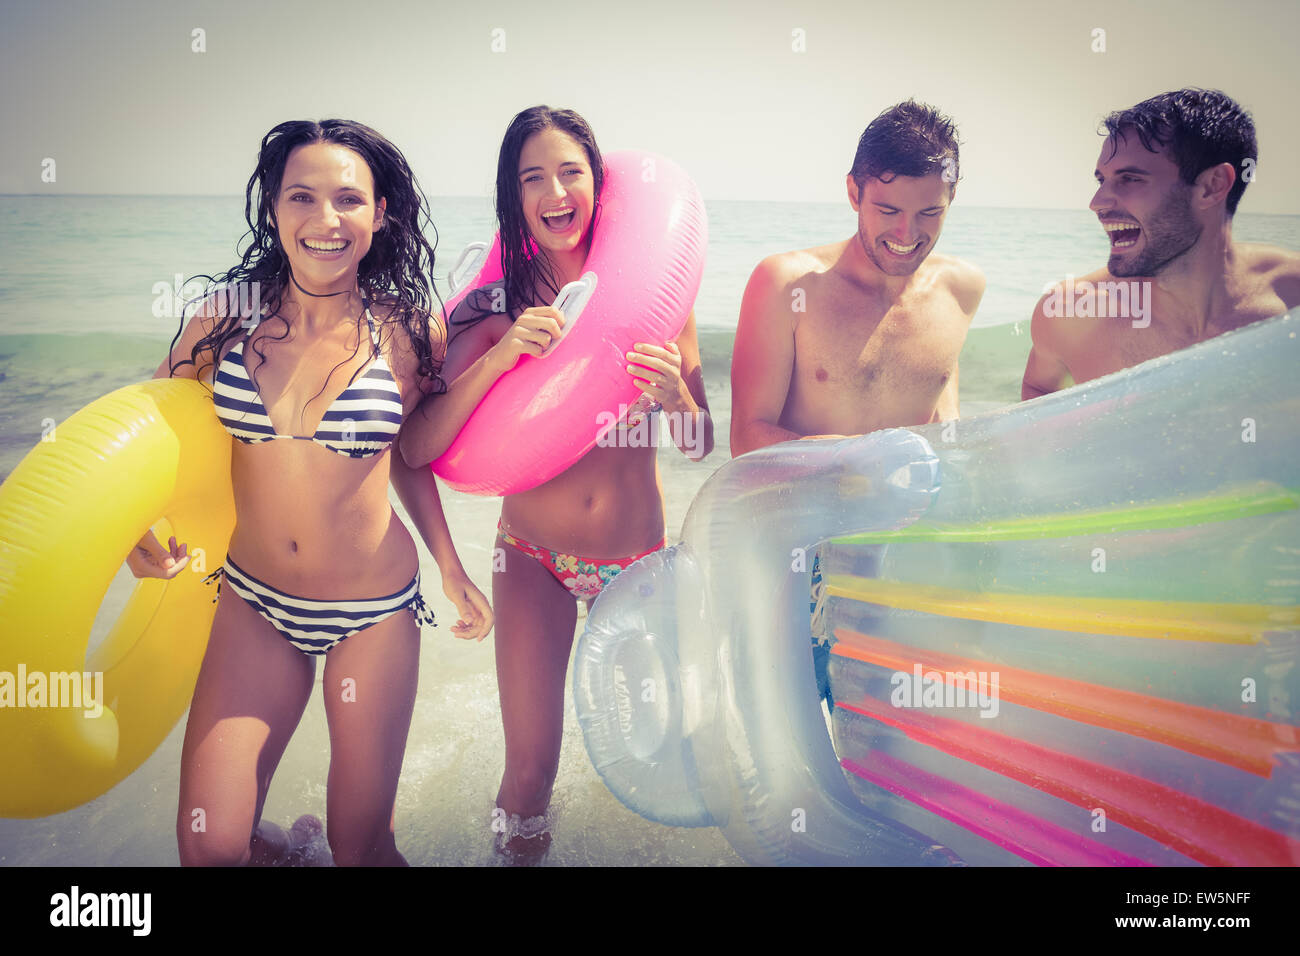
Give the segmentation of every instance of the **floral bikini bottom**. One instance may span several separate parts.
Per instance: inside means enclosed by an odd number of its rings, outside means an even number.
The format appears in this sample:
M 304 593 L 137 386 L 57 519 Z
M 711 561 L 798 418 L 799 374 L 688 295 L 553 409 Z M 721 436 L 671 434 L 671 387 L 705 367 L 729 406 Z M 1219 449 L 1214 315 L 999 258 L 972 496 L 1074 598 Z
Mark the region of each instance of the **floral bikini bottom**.
M 664 547 L 666 539 L 661 539 L 659 543 L 647 551 L 626 558 L 591 559 L 580 556 L 552 551 L 535 545 L 509 534 L 499 522 L 498 532 L 505 543 L 542 564 L 576 599 L 592 601 L 614 577 L 634 562 Z

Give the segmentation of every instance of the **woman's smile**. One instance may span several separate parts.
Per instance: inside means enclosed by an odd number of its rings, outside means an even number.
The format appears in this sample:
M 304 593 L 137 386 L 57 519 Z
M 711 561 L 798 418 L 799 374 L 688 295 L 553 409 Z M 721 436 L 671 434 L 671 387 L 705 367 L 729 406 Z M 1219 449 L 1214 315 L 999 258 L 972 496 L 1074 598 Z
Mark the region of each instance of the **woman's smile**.
M 585 257 L 595 200 L 593 176 L 585 150 L 571 135 L 557 128 L 548 128 L 535 133 L 526 140 L 520 153 L 519 172 L 521 199 L 526 222 L 535 242 L 550 254 L 563 256 L 577 253 Z
M 276 214 L 281 243 L 299 282 L 307 282 L 315 291 L 327 293 L 353 287 L 359 264 L 370 250 L 373 233 L 381 227 L 386 203 L 381 197 L 376 203 L 373 174 L 364 159 L 351 149 L 334 143 L 316 142 L 294 148 L 286 163 Z

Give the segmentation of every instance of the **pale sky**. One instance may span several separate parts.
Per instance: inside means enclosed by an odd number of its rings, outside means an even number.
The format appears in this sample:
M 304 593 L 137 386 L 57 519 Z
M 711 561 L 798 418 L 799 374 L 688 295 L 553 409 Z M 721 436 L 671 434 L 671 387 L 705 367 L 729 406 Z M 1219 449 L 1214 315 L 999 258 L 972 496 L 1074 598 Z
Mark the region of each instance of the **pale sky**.
M 241 194 L 264 132 L 285 119 L 343 117 L 374 126 L 404 151 L 428 195 L 490 195 L 501 136 L 516 111 L 540 103 L 575 109 L 590 120 L 602 149 L 640 148 L 670 155 L 696 179 L 705 198 L 840 202 L 858 136 L 879 111 L 912 95 L 952 115 L 962 137 L 961 203 L 984 206 L 1085 208 L 1092 193 L 1102 115 L 1183 85 L 1221 88 L 1254 114 L 1261 148 L 1257 177 L 1244 196 L 1242 212 L 1300 214 L 1296 96 L 1300 89 L 1300 4 L 1292 0 L 1154 0 L 1140 3 L 944 0 L 880 3 L 870 0 L 605 2 L 574 0 L 486 2 L 206 0 L 4 0 L 0 9 L 0 193 Z M 55 159 L 56 182 L 41 182 L 42 162 Z M 1093 52 L 1093 29 L 1105 30 L 1105 52 Z M 203 29 L 206 52 L 193 52 L 195 28 Z

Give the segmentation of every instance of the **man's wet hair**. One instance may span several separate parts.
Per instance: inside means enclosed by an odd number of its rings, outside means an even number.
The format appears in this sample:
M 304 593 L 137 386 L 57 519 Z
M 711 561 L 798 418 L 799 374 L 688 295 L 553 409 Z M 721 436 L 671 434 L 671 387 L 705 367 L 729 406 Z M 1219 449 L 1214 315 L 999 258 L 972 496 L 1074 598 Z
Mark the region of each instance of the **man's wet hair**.
M 945 170 L 945 160 L 950 160 L 953 191 L 959 174 L 959 144 L 956 127 L 951 119 L 931 106 L 910 99 L 884 111 L 869 124 L 860 138 L 850 174 L 860 189 L 869 177 L 890 183 L 896 176 L 921 177 Z
M 1103 121 L 1097 132 L 1110 138 L 1112 157 L 1129 132 L 1135 132 L 1144 148 L 1154 153 L 1167 148 L 1170 159 L 1178 166 L 1181 180 L 1189 185 L 1194 184 L 1197 176 L 1208 168 L 1227 162 L 1233 167 L 1236 178 L 1226 197 L 1226 211 L 1230 217 L 1234 214 L 1247 183 L 1242 177 L 1246 158 L 1258 163 L 1258 150 L 1255 128 L 1250 113 L 1221 91 L 1189 88 L 1152 97 L 1128 109 L 1111 113 Z

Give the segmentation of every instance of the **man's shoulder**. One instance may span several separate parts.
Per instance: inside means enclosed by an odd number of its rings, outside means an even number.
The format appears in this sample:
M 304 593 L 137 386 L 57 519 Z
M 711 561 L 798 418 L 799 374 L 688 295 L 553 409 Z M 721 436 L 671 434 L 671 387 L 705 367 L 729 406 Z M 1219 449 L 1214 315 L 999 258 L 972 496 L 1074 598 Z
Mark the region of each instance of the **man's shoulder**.
M 1260 242 L 1235 242 L 1234 249 L 1238 258 L 1247 272 L 1261 276 L 1283 278 L 1300 276 L 1300 252 L 1279 246 L 1270 246 Z
M 1096 285 L 1106 282 L 1118 282 L 1130 280 L 1118 278 L 1110 273 L 1107 267 L 1103 266 L 1090 272 L 1077 276 L 1070 274 L 1052 282 L 1047 283 L 1043 288 L 1043 297 L 1049 296 L 1056 291 L 1064 293 L 1069 284 L 1079 286 L 1085 283 Z
M 1244 272 L 1250 277 L 1267 282 L 1290 310 L 1300 304 L 1300 252 L 1272 245 L 1253 243 L 1234 243 L 1234 249 Z
M 823 273 L 829 270 L 842 253 L 845 241 L 822 246 L 773 254 L 763 258 L 754 271 L 754 276 L 760 276 L 772 284 L 785 284 L 813 273 Z
M 1233 242 L 1233 250 L 1245 268 L 1257 272 L 1293 271 L 1300 270 L 1300 252 L 1269 244 L 1259 243 Z
M 941 274 L 950 279 L 963 282 L 984 282 L 984 274 L 980 268 L 967 260 L 936 252 L 928 256 L 926 261 L 928 266 L 940 271 Z
M 1075 289 L 1089 287 L 1100 289 L 1108 288 L 1107 284 L 1132 281 L 1115 277 L 1104 266 L 1080 276 L 1070 275 L 1044 285 L 1031 319 L 1031 334 L 1035 346 L 1066 348 L 1071 345 L 1076 347 L 1088 339 L 1100 325 L 1093 319 L 1075 315 L 1074 310 L 1064 308 L 1064 298 L 1074 294 Z
M 986 288 L 986 279 L 981 269 L 971 262 L 952 256 L 934 253 L 927 258 L 927 265 L 932 269 L 939 280 L 946 284 L 967 312 L 973 312 Z
M 838 250 L 835 245 L 772 254 L 760 261 L 753 271 L 746 288 L 740 316 L 741 327 L 759 321 L 766 323 L 779 318 L 790 319 L 789 329 L 793 332 L 794 322 L 808 309 L 807 300 L 818 295 L 815 289 L 821 277 L 832 270 L 845 244 L 840 242 Z

